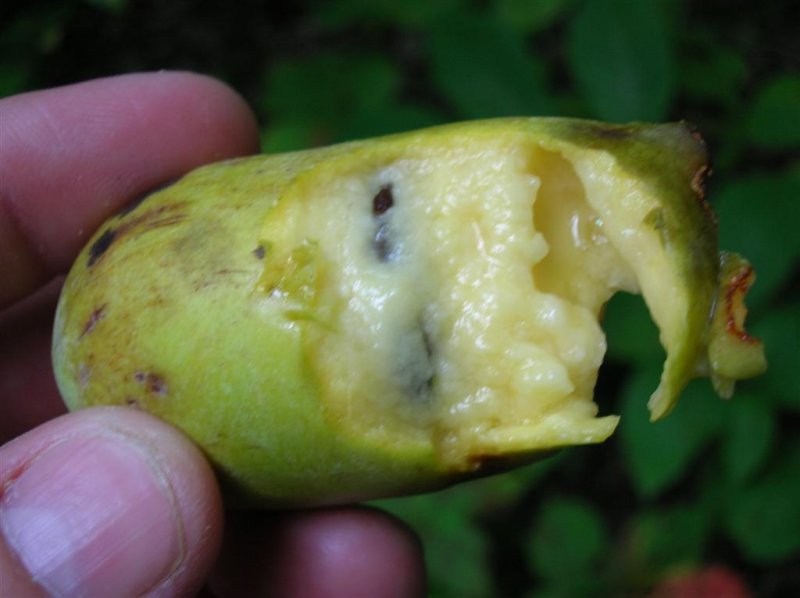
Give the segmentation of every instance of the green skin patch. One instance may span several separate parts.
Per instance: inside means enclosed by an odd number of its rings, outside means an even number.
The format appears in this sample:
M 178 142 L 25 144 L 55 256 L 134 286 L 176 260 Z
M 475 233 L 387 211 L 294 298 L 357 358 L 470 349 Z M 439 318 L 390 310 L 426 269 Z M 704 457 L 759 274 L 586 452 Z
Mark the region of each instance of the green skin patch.
M 716 220 L 702 194 L 707 159 L 701 139 L 684 124 L 616 125 L 566 119 L 522 118 L 470 122 L 302 152 L 229 161 L 202 167 L 105 222 L 79 256 L 65 284 L 56 318 L 53 352 L 57 382 L 70 409 L 109 404 L 145 409 L 176 425 L 196 441 L 216 467 L 231 503 L 261 507 L 324 505 L 426 491 L 531 461 L 564 446 L 601 442 L 615 430 L 615 416 L 597 417 L 591 394 L 605 346 L 598 322 L 604 302 L 618 289 L 641 292 L 660 331 L 667 357 L 659 387 L 649 401 L 653 419 L 665 416 L 691 378 L 709 375 L 720 395 L 731 396 L 734 380 L 759 374 L 765 367 L 762 345 L 744 332 L 744 295 L 753 281 L 752 269 L 741 257 L 717 252 Z

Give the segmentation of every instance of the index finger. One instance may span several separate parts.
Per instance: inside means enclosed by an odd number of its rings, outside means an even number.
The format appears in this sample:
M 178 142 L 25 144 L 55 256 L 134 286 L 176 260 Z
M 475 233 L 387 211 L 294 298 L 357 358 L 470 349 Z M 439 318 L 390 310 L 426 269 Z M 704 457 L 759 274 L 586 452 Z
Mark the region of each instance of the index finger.
M 259 145 L 255 117 L 242 99 L 223 83 L 197 74 L 163 72 L 117 76 L 48 90 L 23 94 L 0 100 L 0 311 L 56 275 L 65 271 L 88 238 L 105 218 L 139 195 L 202 164 L 256 151 Z

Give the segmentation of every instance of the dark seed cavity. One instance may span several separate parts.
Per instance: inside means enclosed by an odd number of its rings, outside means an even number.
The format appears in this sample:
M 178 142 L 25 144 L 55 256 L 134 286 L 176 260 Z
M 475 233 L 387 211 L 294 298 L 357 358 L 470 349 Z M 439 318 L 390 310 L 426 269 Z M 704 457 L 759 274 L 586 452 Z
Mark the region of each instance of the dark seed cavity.
M 378 257 L 379 261 L 383 262 L 387 262 L 391 260 L 392 249 L 389 237 L 390 233 L 388 225 L 386 222 L 381 222 L 373 238 L 373 248 Z
M 395 379 L 398 387 L 410 402 L 417 404 L 427 404 L 433 401 L 436 378 L 436 367 L 434 357 L 435 348 L 433 339 L 426 329 L 424 322 L 421 318 L 417 327 L 398 337 L 398 345 L 394 355 L 396 360 Z
M 391 184 L 387 184 L 382 186 L 373 198 L 372 205 L 373 211 L 373 215 L 378 216 L 383 214 L 393 207 L 394 201 Z
M 93 266 L 103 255 L 110 247 L 114 241 L 116 236 L 116 230 L 109 228 L 104 231 L 95 241 L 91 246 L 89 250 L 89 255 L 87 265 L 89 267 Z
M 252 252 L 255 257 L 260 260 L 264 258 L 265 254 L 265 247 L 262 245 L 257 246 Z
M 433 341 L 423 325 L 422 332 L 422 338 L 426 356 L 426 360 L 430 368 L 429 374 L 418 387 L 417 398 L 426 402 L 431 400 L 435 381 L 435 371 L 433 365 Z
M 377 228 L 373 236 L 372 243 L 373 248 L 380 262 L 388 262 L 392 260 L 393 256 L 393 249 L 391 241 L 391 229 L 389 225 L 389 218 L 390 214 L 386 213 L 394 206 L 394 201 L 391 184 L 387 184 L 382 186 L 372 199 L 372 212 L 377 224 Z

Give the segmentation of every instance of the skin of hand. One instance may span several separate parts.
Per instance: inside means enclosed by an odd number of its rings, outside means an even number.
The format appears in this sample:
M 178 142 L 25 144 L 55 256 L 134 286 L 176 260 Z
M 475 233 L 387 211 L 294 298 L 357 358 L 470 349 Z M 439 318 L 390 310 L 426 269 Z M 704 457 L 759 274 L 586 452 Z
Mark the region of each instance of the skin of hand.
M 0 99 L 0 557 L 0 596 L 193 596 L 424 596 L 425 574 L 419 542 L 403 525 L 377 510 L 355 507 L 286 513 L 225 513 L 213 472 L 198 449 L 177 430 L 144 413 L 122 408 L 99 408 L 66 414 L 53 380 L 50 358 L 50 334 L 60 281 L 89 235 L 109 216 L 130 201 L 204 163 L 254 152 L 258 149 L 257 127 L 252 113 L 240 97 L 218 81 L 191 73 L 162 72 L 119 76 Z

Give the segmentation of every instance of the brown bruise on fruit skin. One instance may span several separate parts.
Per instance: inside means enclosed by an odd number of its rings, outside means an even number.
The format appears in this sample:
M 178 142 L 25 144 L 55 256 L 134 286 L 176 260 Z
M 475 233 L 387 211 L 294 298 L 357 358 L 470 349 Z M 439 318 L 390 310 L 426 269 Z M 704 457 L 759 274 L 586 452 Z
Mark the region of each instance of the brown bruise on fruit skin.
M 739 341 L 751 344 L 759 344 L 760 340 L 746 332 L 743 326 L 746 315 L 746 309 L 744 305 L 744 299 L 754 279 L 754 269 L 748 265 L 740 269 L 737 273 L 733 275 L 725 291 L 723 299 L 723 307 L 725 314 L 725 326 L 727 333 L 736 337 Z
M 698 201 L 707 221 L 712 222 L 715 229 L 718 225 L 717 217 L 706 197 L 706 183 L 708 178 L 713 172 L 710 164 L 704 164 L 699 167 L 692 178 L 690 185 L 693 192 L 697 195 Z M 698 139 L 702 140 L 698 133 Z
M 186 217 L 185 211 L 188 207 L 187 202 L 178 202 L 170 204 L 162 205 L 147 211 L 135 217 L 122 216 L 116 227 L 110 226 L 93 242 L 88 251 L 87 267 L 91 268 L 101 261 L 112 247 L 127 237 L 138 236 L 152 230 L 171 226 L 182 222 Z
M 593 133 L 599 137 L 609 139 L 615 139 L 620 140 L 628 138 L 633 134 L 633 130 L 631 128 L 620 126 L 604 126 L 599 124 L 594 126 Z
M 463 480 L 467 480 L 491 476 L 509 471 L 525 465 L 529 465 L 546 458 L 551 457 L 560 452 L 560 449 L 544 449 L 532 454 L 507 455 L 497 454 L 490 454 L 478 453 L 469 455 L 467 466 L 462 474 Z
M 115 239 L 116 233 L 115 229 L 107 228 L 101 235 L 91 246 L 89 250 L 89 255 L 86 266 L 90 268 L 95 265 L 111 246 Z
M 138 383 L 143 386 L 146 391 L 150 394 L 162 397 L 168 396 L 168 387 L 165 379 L 162 375 L 152 372 L 136 371 L 133 376 L 134 380 Z
M 93 331 L 98 323 L 106 316 L 106 312 L 107 302 L 92 311 L 79 337 L 80 340 L 85 336 Z
M 117 212 L 116 216 L 121 218 L 137 209 L 140 206 L 148 199 L 159 192 L 167 189 L 176 183 L 179 182 L 182 177 L 178 177 L 167 181 L 148 190 L 126 204 Z
M 705 204 L 706 192 L 706 184 L 707 178 L 711 175 L 712 171 L 711 167 L 708 165 L 702 165 L 695 173 L 691 182 L 691 187 L 701 201 Z
M 747 310 L 744 302 L 745 296 L 755 280 L 755 272 L 749 263 L 738 255 L 724 252 L 721 255 L 721 277 L 712 319 L 710 323 L 710 341 L 708 345 L 708 361 L 711 368 L 712 383 L 720 396 L 728 399 L 733 393 L 735 381 L 756 376 L 764 372 L 767 367 L 762 341 L 746 332 L 745 325 Z

